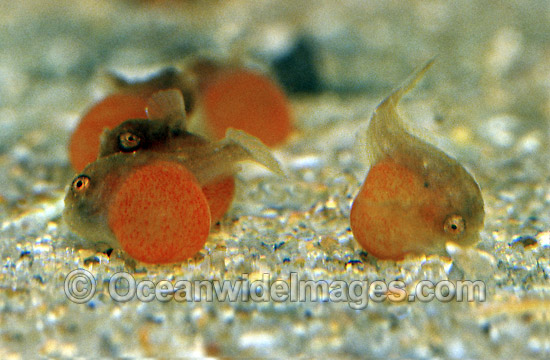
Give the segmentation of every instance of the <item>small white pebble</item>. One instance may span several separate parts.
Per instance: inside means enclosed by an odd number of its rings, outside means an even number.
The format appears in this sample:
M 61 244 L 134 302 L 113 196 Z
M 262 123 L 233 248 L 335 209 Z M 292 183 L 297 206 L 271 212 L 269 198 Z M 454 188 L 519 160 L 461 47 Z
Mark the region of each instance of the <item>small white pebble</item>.
M 239 341 L 240 347 L 245 348 L 253 347 L 257 348 L 272 347 L 274 340 L 272 334 L 264 332 L 249 332 L 244 334 L 243 334 Z
M 458 339 L 453 339 L 455 340 L 451 340 L 448 346 L 448 353 L 450 357 L 450 358 L 457 359 L 461 359 L 465 357 L 465 351 L 463 343 Z
M 536 238 L 540 246 L 545 247 L 550 247 L 550 231 L 543 231 L 545 232 L 541 232 L 536 235 Z
M 484 122 L 479 128 L 479 134 L 493 145 L 504 148 L 507 148 L 513 145 L 516 140 L 515 133 L 518 127 L 519 123 L 518 119 L 508 114 L 502 114 L 493 117 Z
M 538 133 L 529 133 L 521 138 L 518 142 L 517 147 L 519 152 L 523 154 L 531 154 L 536 152 L 540 149 L 541 141 L 540 137 Z
M 522 47 L 522 34 L 515 29 L 506 27 L 498 30 L 498 32 L 494 35 L 487 58 L 487 62 L 488 70 L 494 74 L 499 75 L 507 71 L 518 57 L 521 53 Z

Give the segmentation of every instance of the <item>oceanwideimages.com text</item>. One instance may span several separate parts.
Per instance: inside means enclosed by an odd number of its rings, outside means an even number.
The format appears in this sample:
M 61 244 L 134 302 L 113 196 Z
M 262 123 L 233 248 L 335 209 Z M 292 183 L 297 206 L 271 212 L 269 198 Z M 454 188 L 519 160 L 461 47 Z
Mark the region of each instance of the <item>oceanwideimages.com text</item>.
M 391 282 L 358 280 L 347 281 L 339 280 L 301 280 L 298 273 L 291 273 L 289 278 L 284 280 L 279 279 L 273 280 L 271 274 L 265 272 L 260 278 L 250 279 L 249 274 L 242 274 L 239 280 L 166 280 L 154 281 L 146 279 L 136 280 L 131 273 L 119 272 L 110 277 L 107 282 L 106 290 L 112 299 L 119 302 L 137 301 L 148 302 L 154 301 L 199 302 L 248 302 L 346 302 L 353 309 L 361 310 L 367 307 L 370 301 L 375 302 L 428 302 L 436 300 L 442 302 L 482 302 L 486 300 L 486 287 L 483 281 L 460 280 L 452 281 L 446 280 L 435 282 L 428 280 L 417 281 L 411 292 L 403 281 L 395 280 Z M 64 290 L 67 297 L 75 303 L 85 303 L 91 301 L 98 291 L 96 278 L 86 269 L 76 269 L 67 275 L 64 282 Z

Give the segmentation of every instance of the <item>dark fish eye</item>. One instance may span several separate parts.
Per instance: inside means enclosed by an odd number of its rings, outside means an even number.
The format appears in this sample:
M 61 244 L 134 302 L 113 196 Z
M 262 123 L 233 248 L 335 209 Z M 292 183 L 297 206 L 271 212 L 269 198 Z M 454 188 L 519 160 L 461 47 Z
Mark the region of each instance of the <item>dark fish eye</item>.
M 444 222 L 444 231 L 447 233 L 454 235 L 458 235 L 462 234 L 465 230 L 466 225 L 463 217 L 459 215 L 455 214 L 454 214 L 447 217 Z
M 140 137 L 130 132 L 125 132 L 119 135 L 119 145 L 122 151 L 135 151 L 139 146 L 141 141 Z
M 74 192 L 81 193 L 85 191 L 89 188 L 90 182 L 90 178 L 85 175 L 81 175 L 74 179 L 71 186 Z

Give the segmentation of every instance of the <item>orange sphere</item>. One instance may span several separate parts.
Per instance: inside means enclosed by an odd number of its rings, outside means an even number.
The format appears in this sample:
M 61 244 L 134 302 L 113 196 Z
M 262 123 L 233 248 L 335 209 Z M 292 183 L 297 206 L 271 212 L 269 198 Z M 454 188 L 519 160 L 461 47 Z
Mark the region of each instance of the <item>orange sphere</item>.
M 290 110 L 287 98 L 281 90 L 271 80 L 264 76 L 248 70 L 227 70 L 216 74 L 211 81 L 208 81 L 201 94 L 201 101 L 207 129 L 218 139 L 222 139 L 225 135 L 226 129 L 231 128 L 240 129 L 258 138 L 268 146 L 280 145 L 289 136 L 292 127 Z
M 209 204 L 211 214 L 212 224 L 214 224 L 221 220 L 230 207 L 232 203 L 235 191 L 235 180 L 233 176 L 228 176 L 219 181 L 207 184 L 202 187 L 202 190 Z
M 115 194 L 108 207 L 108 224 L 121 246 L 129 255 L 138 260 L 147 263 L 159 264 L 181 262 L 195 255 L 204 245 L 208 236 L 211 222 L 209 206 L 205 196 L 194 176 L 180 163 L 168 161 L 157 161 L 140 167 L 128 175 Z
M 421 177 L 402 165 L 398 164 L 391 159 L 386 159 L 372 166 L 358 194 L 353 203 L 350 215 L 350 221 L 353 234 L 360 245 L 370 254 L 380 259 L 402 260 L 407 253 L 420 253 L 435 248 L 440 241 L 446 214 L 448 210 L 442 194 L 426 187 Z

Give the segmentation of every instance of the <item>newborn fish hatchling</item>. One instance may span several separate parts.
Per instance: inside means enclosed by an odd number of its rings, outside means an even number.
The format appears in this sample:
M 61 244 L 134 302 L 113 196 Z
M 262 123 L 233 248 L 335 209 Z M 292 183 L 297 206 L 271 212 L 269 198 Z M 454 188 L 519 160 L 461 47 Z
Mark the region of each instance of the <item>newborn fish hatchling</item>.
M 65 198 L 64 219 L 72 231 L 96 245 L 96 249 L 121 248 L 138 260 L 149 263 L 167 263 L 181 261 L 195 254 L 205 243 L 211 223 L 209 205 L 201 187 L 215 179 L 233 174 L 235 162 L 252 159 L 261 162 L 277 173 L 281 173 L 278 163 L 256 143 L 256 139 L 239 131 L 229 130 L 227 138 L 209 147 L 210 152 L 194 158 L 183 155 L 145 151 L 133 153 L 119 153 L 99 159 L 86 167 L 82 173 L 74 179 Z
M 148 119 L 137 119 L 127 120 L 111 130 L 105 130 L 101 138 L 101 143 L 99 151 L 99 157 L 104 157 L 119 152 L 151 151 L 164 152 L 177 152 L 180 157 L 199 158 L 206 162 L 205 156 L 212 153 L 215 144 L 199 136 L 187 131 L 186 116 L 183 97 L 179 90 L 172 89 L 158 92 L 152 95 L 148 101 L 147 110 Z M 213 222 L 219 221 L 224 215 L 230 206 L 235 192 L 235 182 L 232 174 L 228 176 L 214 179 L 203 186 L 203 190 L 209 203 Z M 250 143 L 256 143 L 256 147 L 266 154 L 268 150 L 257 140 L 250 136 L 244 141 Z M 267 166 L 275 170 L 277 166 L 269 156 L 264 158 L 265 164 L 272 163 Z M 230 130 L 232 136 L 245 133 Z M 240 151 L 237 146 L 234 151 Z M 231 161 L 226 164 L 231 165 Z M 219 162 L 216 166 L 220 166 Z
M 134 258 L 147 263 L 168 263 L 182 261 L 192 256 L 203 247 L 210 228 L 210 213 L 207 201 L 196 179 L 185 166 L 165 155 L 153 153 L 145 154 L 138 156 L 118 154 L 97 161 L 87 166 L 83 173 L 74 179 L 66 196 L 63 216 L 65 221 L 73 231 L 92 243 L 99 250 L 105 250 L 109 248 L 121 248 Z
M 401 87 L 395 91 L 377 107 L 371 119 L 366 133 L 365 144 L 371 167 L 363 184 L 353 203 L 350 216 L 351 226 L 354 236 L 362 247 L 371 254 L 381 259 L 401 260 L 407 254 L 441 253 L 447 241 L 452 241 L 462 246 L 471 246 L 479 241 L 479 233 L 484 223 L 484 207 L 480 188 L 471 175 L 456 161 L 438 149 L 407 132 L 396 108 L 400 99 L 417 83 L 432 64 L 433 59 Z
M 121 248 L 138 260 L 149 263 L 167 263 L 185 260 L 196 253 L 204 245 L 211 222 L 210 203 L 202 190 L 209 184 L 223 183 L 228 177 L 231 181 L 237 161 L 254 160 L 278 174 L 282 173 L 278 163 L 272 156 L 269 149 L 255 138 L 241 131 L 229 129 L 226 138 L 218 142 L 210 143 L 184 131 L 183 100 L 179 91 L 164 91 L 151 99 L 148 109 L 149 115 L 153 118 L 160 116 L 164 121 L 157 121 L 144 119 L 128 121 L 111 131 L 107 131 L 102 138 L 101 158 L 87 166 L 81 174 L 75 178 L 65 198 L 64 218 L 71 230 L 95 244 L 98 249 Z M 163 149 L 168 151 L 154 151 L 150 148 Z M 146 148 L 138 150 L 140 144 Z

